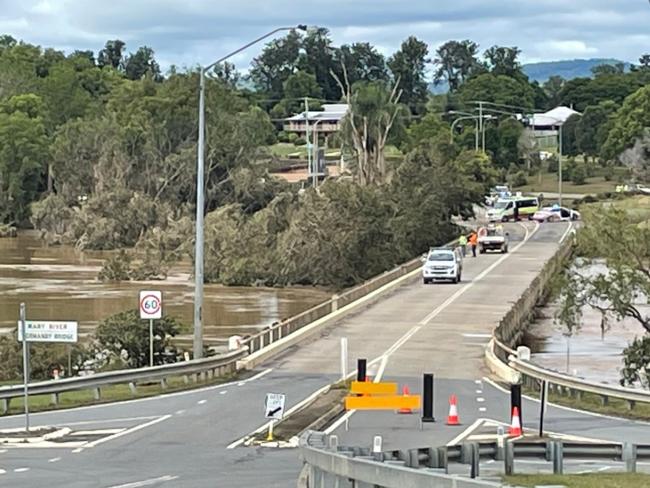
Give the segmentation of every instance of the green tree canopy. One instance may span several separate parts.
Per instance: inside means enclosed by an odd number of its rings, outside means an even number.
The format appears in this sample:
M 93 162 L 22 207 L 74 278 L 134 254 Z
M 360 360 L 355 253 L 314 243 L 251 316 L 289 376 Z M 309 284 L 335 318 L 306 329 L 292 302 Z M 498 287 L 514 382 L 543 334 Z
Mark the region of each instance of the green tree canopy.
M 611 159 L 619 157 L 624 150 L 633 146 L 637 140 L 643 137 L 645 131 L 650 130 L 650 85 L 638 89 L 635 93 L 625 99 L 623 104 L 613 117 L 612 122 L 612 127 L 603 148 L 603 152 L 606 158 Z
M 410 108 L 411 113 L 416 114 L 420 114 L 424 112 L 428 94 L 428 87 L 425 75 L 426 66 L 429 61 L 427 44 L 412 35 L 401 44 L 400 49 L 389 58 L 387 63 L 394 80 L 398 80 L 400 89 L 403 93 L 399 100 Z
M 460 99 L 465 103 L 478 100 L 532 109 L 534 105 L 534 92 L 530 85 L 526 82 L 521 81 L 505 75 L 497 75 L 490 73 L 484 73 L 472 78 L 462 85 L 458 92 Z
M 457 41 L 453 40 L 443 43 L 436 51 L 436 56 L 433 62 L 436 67 L 434 75 L 434 81 L 438 84 L 443 81 L 447 82 L 451 91 L 455 91 L 471 76 L 485 69 L 478 59 L 478 54 L 479 46 L 475 42 L 468 40 Z

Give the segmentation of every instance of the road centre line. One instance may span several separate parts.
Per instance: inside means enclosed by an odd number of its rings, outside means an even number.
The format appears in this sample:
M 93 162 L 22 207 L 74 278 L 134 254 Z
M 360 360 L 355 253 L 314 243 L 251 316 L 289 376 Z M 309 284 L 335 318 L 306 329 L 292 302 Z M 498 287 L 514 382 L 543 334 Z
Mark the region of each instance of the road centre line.
M 61 457 L 54 457 L 56 458 L 52 458 L 48 460 L 48 463 L 52 463 L 57 462 L 61 460 Z
M 566 230 L 561 237 L 559 241 L 560 244 L 564 241 L 566 237 L 569 233 L 571 230 L 573 226 L 573 222 L 570 221 L 568 226 Z
M 178 479 L 178 476 L 165 475 L 157 478 L 153 478 L 141 481 L 134 482 L 118 485 L 113 485 L 107 488 L 138 488 L 146 486 L 150 486 L 160 482 L 172 481 Z

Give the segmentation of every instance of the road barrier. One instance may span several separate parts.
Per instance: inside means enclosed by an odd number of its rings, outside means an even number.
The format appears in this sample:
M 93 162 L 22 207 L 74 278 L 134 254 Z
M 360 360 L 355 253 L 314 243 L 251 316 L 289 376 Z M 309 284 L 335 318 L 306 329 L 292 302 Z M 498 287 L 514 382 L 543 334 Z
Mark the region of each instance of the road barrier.
M 236 371 L 236 361 L 246 355 L 248 351 L 244 348 L 226 354 L 201 359 L 135 369 L 121 370 L 49 381 L 29 383 L 29 395 L 40 395 L 51 394 L 51 404 L 59 404 L 59 394 L 73 391 L 86 390 L 93 390 L 95 400 L 101 400 L 101 388 L 112 385 L 123 384 L 128 384 L 133 395 L 137 395 L 137 387 L 138 383 L 158 381 L 163 389 L 167 387 L 169 378 L 182 376 L 186 383 L 203 381 L 228 374 Z M 8 412 L 11 399 L 23 396 L 23 384 L 0 387 L 0 410 L 3 414 Z
M 480 460 L 503 461 L 503 473 L 510 475 L 514 474 L 515 460 L 536 459 L 552 463 L 554 474 L 562 474 L 564 467 L 564 460 L 615 461 L 625 463 L 625 471 L 635 472 L 637 461 L 650 461 L 650 445 L 637 445 L 629 443 L 600 443 L 568 442 L 551 439 L 532 441 L 518 440 L 510 441 L 466 442 L 458 445 L 385 451 L 378 456 L 385 462 L 403 462 L 405 466 L 417 469 L 437 469 L 447 474 L 450 462 L 470 465 L 469 477 L 479 477 Z M 355 451 L 349 447 L 338 446 L 339 451 Z
M 300 456 L 305 465 L 306 476 L 301 476 L 301 487 L 306 488 L 344 488 L 360 486 L 372 486 L 382 488 L 495 488 L 503 486 L 499 483 L 476 480 L 444 474 L 437 470 L 415 469 L 408 467 L 404 459 L 384 460 L 382 453 L 373 453 L 370 448 L 347 448 L 337 446 L 336 435 L 329 438 L 323 433 L 309 431 L 302 436 L 300 444 Z

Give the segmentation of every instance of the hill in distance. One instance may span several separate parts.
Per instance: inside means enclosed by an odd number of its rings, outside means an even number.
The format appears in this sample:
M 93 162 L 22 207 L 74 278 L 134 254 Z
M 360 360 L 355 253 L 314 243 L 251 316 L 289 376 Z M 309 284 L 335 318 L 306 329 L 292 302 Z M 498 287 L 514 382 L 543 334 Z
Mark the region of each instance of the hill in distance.
M 605 64 L 614 65 L 621 63 L 625 64 L 626 71 L 630 68 L 630 64 L 616 59 L 608 58 L 594 58 L 590 59 L 581 59 L 565 60 L 545 62 L 529 63 L 522 66 L 524 72 L 531 80 L 535 80 L 541 83 L 545 82 L 550 76 L 557 75 L 567 80 L 579 77 L 589 77 L 593 76 L 591 69 L 596 66 Z
M 627 71 L 630 67 L 630 63 L 611 58 L 593 58 L 591 59 L 579 59 L 542 62 L 523 64 L 522 69 L 532 82 L 534 80 L 542 84 L 552 76 L 557 75 L 567 80 L 579 77 L 593 77 L 591 69 L 596 66 L 606 64 L 615 65 L 619 63 L 624 63 Z M 430 84 L 429 88 L 432 93 L 437 94 L 445 93 L 449 90 L 446 82 L 439 85 Z

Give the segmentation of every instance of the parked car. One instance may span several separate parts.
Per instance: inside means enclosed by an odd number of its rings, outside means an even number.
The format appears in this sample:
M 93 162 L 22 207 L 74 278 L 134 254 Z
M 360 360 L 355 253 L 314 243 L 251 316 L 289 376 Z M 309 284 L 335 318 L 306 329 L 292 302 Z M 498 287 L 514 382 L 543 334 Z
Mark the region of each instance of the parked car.
M 564 207 L 557 206 L 545 207 L 536 212 L 532 217 L 533 220 L 540 222 L 552 222 L 571 221 L 580 220 L 580 214 L 578 211 Z
M 430 283 L 436 280 L 448 280 L 457 283 L 461 281 L 462 273 L 462 255 L 459 248 L 434 248 L 429 251 L 426 257 L 423 257 L 422 276 L 424 285 Z

